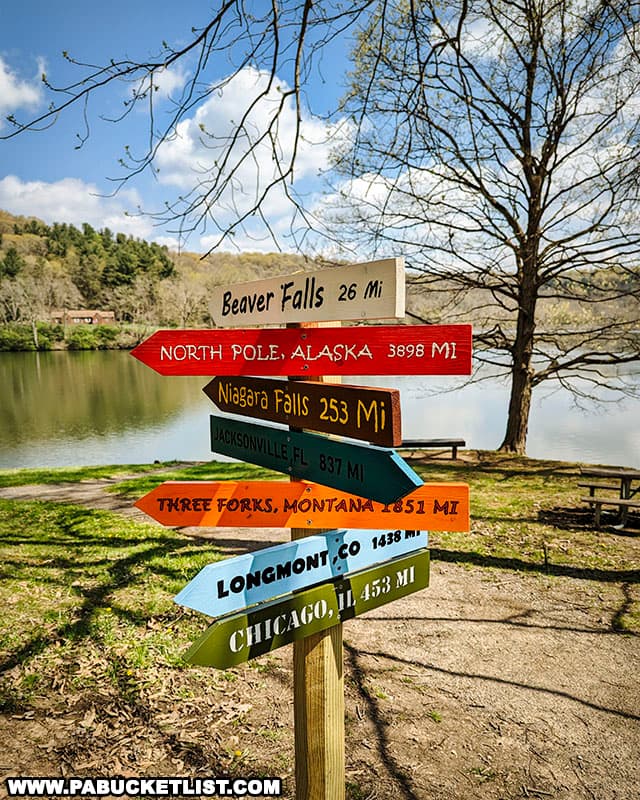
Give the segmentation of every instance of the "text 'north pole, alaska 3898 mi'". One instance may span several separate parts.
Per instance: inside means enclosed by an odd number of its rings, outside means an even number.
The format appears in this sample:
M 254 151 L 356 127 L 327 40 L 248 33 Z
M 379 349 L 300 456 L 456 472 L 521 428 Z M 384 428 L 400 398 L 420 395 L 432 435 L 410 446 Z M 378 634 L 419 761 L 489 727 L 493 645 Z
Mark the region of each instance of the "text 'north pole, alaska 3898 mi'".
M 130 352 L 134 356 L 163 375 L 249 375 L 270 376 L 377 375 L 466 375 L 471 373 L 471 325 L 390 325 L 379 326 L 328 328 L 215 330 L 202 329 L 158 330 Z

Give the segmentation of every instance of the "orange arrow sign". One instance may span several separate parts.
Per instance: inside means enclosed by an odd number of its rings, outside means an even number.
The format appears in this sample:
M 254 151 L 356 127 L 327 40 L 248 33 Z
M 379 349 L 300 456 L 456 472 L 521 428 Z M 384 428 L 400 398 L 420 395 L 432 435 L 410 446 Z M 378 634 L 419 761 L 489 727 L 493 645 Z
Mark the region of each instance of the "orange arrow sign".
M 313 483 L 265 481 L 245 482 L 169 482 L 162 484 L 136 502 L 136 506 L 162 524 L 169 526 L 242 527 L 289 527 L 315 529 L 341 527 L 359 529 L 391 528 L 439 531 L 469 531 L 469 489 L 466 484 L 450 483 L 425 484 L 394 503 L 385 504 Z

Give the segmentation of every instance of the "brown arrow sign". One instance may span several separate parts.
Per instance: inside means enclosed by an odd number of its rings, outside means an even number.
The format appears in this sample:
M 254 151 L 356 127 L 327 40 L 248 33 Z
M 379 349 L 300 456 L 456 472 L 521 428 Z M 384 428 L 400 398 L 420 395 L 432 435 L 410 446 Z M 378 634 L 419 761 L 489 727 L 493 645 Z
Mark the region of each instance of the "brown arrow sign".
M 400 445 L 402 441 L 401 428 L 400 395 L 398 390 L 336 384 L 272 380 L 244 377 L 216 377 L 202 389 L 221 411 L 279 423 L 320 432 L 345 436 L 389 447 Z

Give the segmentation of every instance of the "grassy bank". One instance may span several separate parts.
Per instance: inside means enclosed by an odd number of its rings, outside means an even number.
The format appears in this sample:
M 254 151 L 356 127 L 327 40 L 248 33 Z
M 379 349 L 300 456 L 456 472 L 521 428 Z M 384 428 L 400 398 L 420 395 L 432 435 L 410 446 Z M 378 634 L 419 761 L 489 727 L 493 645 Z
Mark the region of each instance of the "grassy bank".
M 38 501 L 36 492 L 33 500 L 0 499 L 0 600 L 4 612 L 0 621 L 0 702 L 4 715 L 29 721 L 41 715 L 74 719 L 72 751 L 68 736 L 42 744 L 57 761 L 86 765 L 85 772 L 98 771 L 109 756 L 108 748 L 124 742 L 138 771 L 148 768 L 153 774 L 187 774 L 206 768 L 208 774 L 287 774 L 292 764 L 278 761 L 282 722 L 254 724 L 250 738 L 246 726 L 251 706 L 233 692 L 238 675 L 259 695 L 262 673 L 279 671 L 278 660 L 269 655 L 228 672 L 184 667 L 181 656 L 207 624 L 203 616 L 176 606 L 171 599 L 203 565 L 224 557 L 214 538 L 199 538 L 149 523 L 135 522 L 115 513 L 72 504 Z M 593 530 L 590 513 L 579 505 L 578 465 L 468 453 L 466 462 L 430 461 L 415 465 L 426 481 L 463 481 L 471 484 L 472 532 L 465 534 L 431 534 L 433 562 L 448 562 L 486 571 L 487 580 L 498 580 L 501 572 L 519 571 L 539 577 L 541 585 L 570 580 L 578 604 L 583 595 L 608 597 L 611 592 L 623 592 L 626 602 L 610 623 L 613 630 L 629 635 L 640 634 L 640 536 Z M 0 470 L 0 485 L 6 487 L 37 483 L 106 481 L 110 492 L 131 502 L 164 480 L 277 478 L 276 474 L 246 465 L 213 463 L 193 465 L 165 464 L 49 470 Z M 145 722 L 144 742 L 131 735 L 130 727 Z

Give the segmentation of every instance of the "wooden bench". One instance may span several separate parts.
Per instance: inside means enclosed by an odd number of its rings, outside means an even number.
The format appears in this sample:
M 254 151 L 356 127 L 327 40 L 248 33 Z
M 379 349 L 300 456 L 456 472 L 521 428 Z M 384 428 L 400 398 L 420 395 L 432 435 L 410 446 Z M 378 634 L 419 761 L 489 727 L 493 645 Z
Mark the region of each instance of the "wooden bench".
M 599 489 L 619 492 L 620 488 L 619 484 L 613 485 L 609 484 L 595 483 L 583 482 L 579 482 L 578 487 L 589 488 L 590 492 L 590 497 L 593 497 L 596 489 Z
M 597 498 L 592 495 L 581 498 L 582 502 L 588 503 L 594 507 L 594 523 L 596 528 L 600 528 L 601 514 L 602 506 L 613 506 L 618 507 L 621 513 L 621 522 L 623 526 L 627 523 L 627 513 L 630 508 L 636 508 L 640 509 L 640 500 L 617 498 Z
M 438 449 L 451 448 L 452 455 L 452 459 L 457 459 L 457 452 L 459 447 L 465 447 L 466 443 L 464 439 L 429 439 L 425 440 L 409 440 L 403 441 L 401 446 L 396 449 L 405 449 L 418 450 L 438 448 Z

